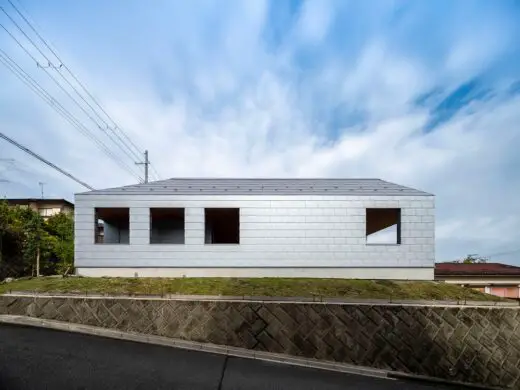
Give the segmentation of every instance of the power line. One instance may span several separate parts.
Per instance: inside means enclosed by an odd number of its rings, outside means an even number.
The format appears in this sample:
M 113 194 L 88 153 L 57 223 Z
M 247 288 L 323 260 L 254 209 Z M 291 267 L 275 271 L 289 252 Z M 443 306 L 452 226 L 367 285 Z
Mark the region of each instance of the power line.
M 84 130 L 82 133 L 91 139 L 95 138 L 98 146 L 105 150 L 105 154 L 106 153 L 124 169 L 135 177 L 139 180 L 142 180 L 140 176 L 135 174 L 135 172 L 116 155 L 100 140 L 94 136 L 88 128 L 86 128 L 82 123 L 81 126 Z M 64 111 L 71 117 L 75 119 L 75 121 L 79 123 L 79 121 L 68 111 L 38 83 L 31 77 L 11 58 L 2 50 L 0 49 L 4 56 L 8 58 L 11 62 L 13 64 L 17 67 L 19 72 L 21 71 L 29 78 L 37 85 L 39 90 L 44 92 L 48 97 L 50 97 L 53 103 L 57 103 L 60 108 Z M 37 61 L 17 39 L 0 23 L 0 27 L 2 27 L 15 41 L 34 61 L 38 63 Z M 45 73 L 61 88 L 63 88 L 51 74 L 44 68 Z M 91 135 L 89 136 L 86 135 L 85 132 Z M 69 96 L 69 94 L 65 91 Z
M 98 118 L 102 120 L 120 141 L 133 155 L 138 161 L 141 152 L 140 148 L 136 145 L 113 119 L 79 79 L 62 60 L 55 49 L 53 49 L 51 44 L 48 43 L 28 19 L 23 14 L 11 0 L 7 0 L 13 8 L 45 46 L 54 56 L 60 63 L 60 67 L 58 69 L 54 68 L 84 101 L 88 105 Z M 113 128 L 109 126 L 94 109 L 70 83 L 59 71 L 61 67 L 63 67 L 93 102 L 105 115 L 112 123 Z M 124 140 L 117 134 L 116 130 L 118 130 L 124 138 L 135 150 L 132 150 Z M 24 8 L 25 13 L 30 17 L 29 13 L 23 6 L 20 1 L 18 1 L 22 8 Z M 155 169 L 153 169 L 158 180 L 159 176 Z M 45 56 L 50 63 L 52 62 Z
M 11 160 L 9 168 L 5 170 L 6 174 L 8 174 L 12 171 L 16 175 L 20 176 L 21 175 L 28 176 L 32 178 L 36 178 L 41 179 L 40 175 L 34 171 L 34 169 L 27 166 L 20 161 L 13 159 L 4 159 L 7 160 Z M 5 175 L 9 177 L 9 181 L 16 184 L 20 185 L 32 191 L 35 187 L 30 187 L 26 185 L 20 180 L 13 180 L 11 175 Z M 0 159 L 0 166 L 2 162 L 2 159 Z M 0 176 L 4 171 L 0 171 Z
M 0 24 L 3 28 L 26 54 L 35 62 L 37 66 L 43 70 L 46 74 L 76 105 L 99 129 L 103 131 L 103 129 L 99 124 L 85 109 L 60 83 L 60 82 L 49 73 L 46 67 L 42 66 L 39 62 L 7 28 Z M 11 21 L 16 27 L 25 37 L 47 61 L 50 67 L 57 71 L 58 75 L 69 84 L 69 85 L 88 106 L 93 110 L 93 108 L 75 88 L 56 68 L 51 61 L 25 32 L 15 20 L 7 13 L 3 7 L 0 7 L 0 9 Z M 135 158 L 127 152 L 111 135 L 109 132 L 105 132 L 108 138 L 115 144 L 132 160 Z M 138 175 L 138 180 L 142 180 Z M 94 111 L 95 115 L 100 116 Z M 117 134 L 116 132 L 116 136 L 121 139 Z M 108 123 L 104 122 L 108 126 Z
M 29 75 L 13 60 L 2 50 L 0 48 L 0 62 L 35 93 L 50 106 L 70 123 L 74 127 L 84 135 L 95 143 L 109 157 L 128 172 L 134 175 L 134 172 L 121 160 L 100 140 L 97 137 L 66 109 L 36 81 Z
M 154 175 L 156 178 L 156 180 L 160 180 L 160 177 L 157 171 L 150 161 L 149 164 L 149 165 L 154 174 Z
M 93 101 L 112 123 L 114 127 L 120 131 L 125 137 L 135 148 L 138 153 L 142 152 L 123 131 L 95 98 L 88 90 L 85 86 L 70 69 L 66 65 L 62 60 L 56 51 L 51 46 L 42 36 L 33 25 L 20 11 L 12 2 L 11 0 L 7 0 L 11 5 L 31 29 L 47 48 L 56 58 L 63 66 L 63 67 L 71 76 L 89 97 Z M 27 10 L 24 11 L 28 14 Z
M 494 253 L 483 256 L 481 256 L 487 258 L 491 257 L 495 257 L 507 255 L 520 252 L 520 248 L 518 248 L 513 250 L 507 251 Z
M 14 140 L 10 138 L 1 132 L 0 133 L 0 137 L 32 156 L 36 158 L 47 165 L 61 173 L 85 187 L 90 190 L 94 190 L 94 188 L 82 181 L 78 179 L 71 174 L 52 163 L 28 148 L 20 144 Z

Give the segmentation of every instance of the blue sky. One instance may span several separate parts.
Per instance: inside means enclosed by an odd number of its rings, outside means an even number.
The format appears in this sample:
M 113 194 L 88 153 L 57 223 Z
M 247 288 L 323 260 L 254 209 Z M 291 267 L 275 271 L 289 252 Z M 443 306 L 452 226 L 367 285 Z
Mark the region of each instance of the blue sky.
M 520 3 L 516 1 L 439 1 L 433 2 L 385 1 L 164 1 L 100 1 L 78 2 L 21 0 L 23 4 L 68 65 L 138 145 L 149 149 L 152 161 L 162 178 L 177 176 L 378 177 L 437 194 L 437 260 L 448 260 L 472 253 L 487 255 L 501 253 L 492 260 L 520 264 L 520 95 Z M 0 113 L 3 131 L 98 188 L 132 183 L 133 178 L 105 157 L 94 145 L 55 113 L 4 68 L 0 67 Z M 38 181 L 44 181 L 46 195 L 70 198 L 83 189 L 4 143 L 0 143 L 0 158 L 14 158 L 15 163 L 0 161 L 0 187 L 1 196 L 38 196 Z M 0 29 L 0 47 L 66 104 L 67 100 L 4 31 Z M 0 12 L 0 22 L 13 30 L 6 16 Z

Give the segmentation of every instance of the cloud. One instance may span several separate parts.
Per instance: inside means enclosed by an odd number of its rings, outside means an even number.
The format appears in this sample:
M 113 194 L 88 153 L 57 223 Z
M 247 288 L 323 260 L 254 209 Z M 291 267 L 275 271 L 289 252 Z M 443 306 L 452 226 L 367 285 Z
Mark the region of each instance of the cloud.
M 437 194 L 437 259 L 448 260 L 471 253 L 490 254 L 518 249 L 520 227 L 520 203 L 516 195 L 520 189 L 520 158 L 517 151 L 520 146 L 520 97 L 512 92 L 520 77 L 509 69 L 518 40 L 513 34 L 520 12 L 504 2 L 483 13 L 478 7 L 447 3 L 441 12 L 435 5 L 379 2 L 350 3 L 310 1 L 292 5 L 251 1 L 172 6 L 167 2 L 151 9 L 130 1 L 127 10 L 101 2 L 94 5 L 68 5 L 69 34 L 62 34 L 61 13 L 33 6 L 34 17 L 41 23 L 66 59 L 136 143 L 149 149 L 152 162 L 163 178 L 176 176 L 379 177 Z M 5 104 L 2 114 L 15 136 L 98 188 L 131 183 L 131 178 L 4 73 L 7 85 L 0 97 Z M 80 188 L 38 167 L 48 176 L 49 189 L 68 196 Z M 99 29 L 88 29 L 84 15 L 94 7 L 99 11 L 94 17 Z M 519 262 L 513 253 L 494 260 Z M 33 178 L 20 180 L 37 192 Z M 486 99 L 474 98 L 477 90 L 487 90 Z M 473 86 L 471 93 L 456 95 L 468 85 Z M 30 193 L 20 187 L 18 195 Z M 115 26 L 109 23 L 117 13 Z M 471 26 L 481 26 L 477 34 Z
M 297 33 L 302 40 L 306 43 L 314 44 L 318 43 L 324 39 L 328 31 L 333 18 L 334 9 L 330 1 L 324 0 L 309 0 L 304 3 L 301 11 L 297 28 Z

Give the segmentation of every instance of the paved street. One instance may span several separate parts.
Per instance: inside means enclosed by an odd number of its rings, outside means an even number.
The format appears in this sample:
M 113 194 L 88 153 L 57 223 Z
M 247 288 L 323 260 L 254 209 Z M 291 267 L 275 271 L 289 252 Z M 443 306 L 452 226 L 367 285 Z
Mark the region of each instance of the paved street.
M 51 330 L 1 324 L 0 329 L 0 389 L 18 390 L 39 389 L 126 389 L 159 389 L 192 390 L 205 389 L 220 390 L 243 389 L 258 390 L 262 389 L 337 390 L 341 389 L 406 390 L 449 389 L 444 387 L 330 372 L 224 356 L 207 353 L 143 344 Z

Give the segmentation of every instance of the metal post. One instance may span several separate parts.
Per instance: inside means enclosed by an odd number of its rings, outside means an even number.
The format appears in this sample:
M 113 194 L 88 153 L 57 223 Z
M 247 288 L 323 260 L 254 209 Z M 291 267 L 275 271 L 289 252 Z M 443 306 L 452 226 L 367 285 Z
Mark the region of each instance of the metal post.
M 149 166 L 150 163 L 148 157 L 148 152 L 149 151 L 145 150 L 144 155 L 144 162 L 137 162 L 134 164 L 139 165 L 144 165 L 145 175 L 144 179 L 144 183 L 148 183 L 148 179 L 149 175 L 148 176 Z
M 148 183 L 148 171 L 149 167 L 148 152 L 146 149 L 144 153 L 145 157 L 145 183 Z
M 44 196 L 44 187 L 45 183 L 43 182 L 39 182 L 39 183 L 41 190 L 41 197 L 43 200 Z

